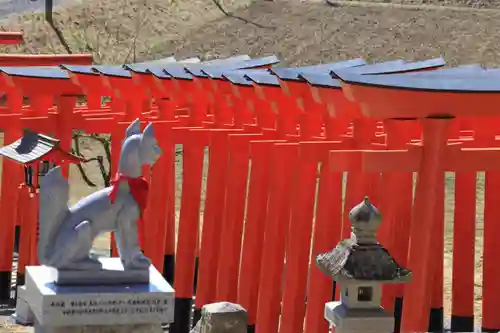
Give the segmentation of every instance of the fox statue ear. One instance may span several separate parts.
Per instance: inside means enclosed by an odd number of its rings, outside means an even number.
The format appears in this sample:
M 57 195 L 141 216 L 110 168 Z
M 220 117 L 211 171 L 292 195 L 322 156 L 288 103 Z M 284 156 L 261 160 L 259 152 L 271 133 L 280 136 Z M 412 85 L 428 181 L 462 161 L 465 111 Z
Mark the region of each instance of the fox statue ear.
M 127 137 L 138 134 L 141 134 L 140 125 L 140 121 L 138 118 L 133 122 L 132 122 L 126 130 L 125 135 Z
M 149 123 L 145 128 L 143 132 L 143 137 L 152 138 L 154 139 L 155 138 L 153 124 L 151 123 Z

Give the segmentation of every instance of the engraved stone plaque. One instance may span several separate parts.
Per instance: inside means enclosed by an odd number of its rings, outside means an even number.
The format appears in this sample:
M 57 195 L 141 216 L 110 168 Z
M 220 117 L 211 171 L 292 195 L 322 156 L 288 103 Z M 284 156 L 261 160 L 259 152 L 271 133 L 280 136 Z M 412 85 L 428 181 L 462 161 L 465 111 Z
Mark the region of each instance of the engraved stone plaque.
M 146 284 L 86 286 L 61 286 L 55 284 L 51 268 L 44 266 L 28 266 L 26 270 L 26 299 L 39 325 L 52 327 L 71 326 L 106 325 L 124 325 L 164 323 L 169 323 L 173 321 L 174 309 L 174 290 L 154 267 L 150 265 L 150 283 Z M 101 259 L 107 261 L 120 260 L 119 258 Z

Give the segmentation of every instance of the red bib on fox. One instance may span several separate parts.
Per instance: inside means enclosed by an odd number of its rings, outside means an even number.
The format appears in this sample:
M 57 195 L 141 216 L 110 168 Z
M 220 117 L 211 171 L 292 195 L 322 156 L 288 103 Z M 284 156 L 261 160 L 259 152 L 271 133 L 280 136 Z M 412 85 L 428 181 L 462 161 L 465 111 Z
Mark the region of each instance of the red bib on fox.
M 149 184 L 147 180 L 143 177 L 132 178 L 124 175 L 118 172 L 111 182 L 111 186 L 112 188 L 109 194 L 109 196 L 111 203 L 115 202 L 117 196 L 119 184 L 123 181 L 127 181 L 130 188 L 130 192 L 133 198 L 139 206 L 140 212 L 140 216 L 139 220 L 142 222 L 144 212 L 146 208 L 149 188 Z

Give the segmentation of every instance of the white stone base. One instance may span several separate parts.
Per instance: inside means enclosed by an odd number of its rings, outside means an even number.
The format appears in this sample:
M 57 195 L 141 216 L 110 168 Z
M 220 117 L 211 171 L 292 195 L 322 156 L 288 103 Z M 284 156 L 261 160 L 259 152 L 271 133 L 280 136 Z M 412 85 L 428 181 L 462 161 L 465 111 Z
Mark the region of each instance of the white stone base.
M 45 327 L 45 328 L 35 325 L 35 333 L 163 333 L 162 325 L 156 324 L 142 324 L 138 325 L 128 325 L 106 326 L 97 326 L 75 327 Z
M 392 332 L 394 328 L 394 319 L 393 315 L 386 312 L 382 308 L 366 309 L 350 309 L 340 302 L 330 302 L 325 304 L 325 318 L 331 325 L 335 326 L 335 333 L 369 333 Z
M 149 284 L 143 284 L 108 286 L 59 286 L 55 284 L 50 268 L 43 266 L 27 266 L 26 271 L 26 284 L 23 292 L 25 301 L 33 313 L 40 332 L 52 332 L 54 328 L 60 327 L 78 329 L 89 326 L 108 326 L 125 325 L 132 326 L 142 324 L 158 325 L 173 322 L 174 314 L 174 291 L 158 271 L 151 265 L 150 270 Z M 19 314 L 16 307 L 16 318 L 26 317 L 25 307 L 19 305 Z M 109 258 L 105 260 L 121 260 L 118 258 Z M 40 331 L 41 327 L 46 331 Z

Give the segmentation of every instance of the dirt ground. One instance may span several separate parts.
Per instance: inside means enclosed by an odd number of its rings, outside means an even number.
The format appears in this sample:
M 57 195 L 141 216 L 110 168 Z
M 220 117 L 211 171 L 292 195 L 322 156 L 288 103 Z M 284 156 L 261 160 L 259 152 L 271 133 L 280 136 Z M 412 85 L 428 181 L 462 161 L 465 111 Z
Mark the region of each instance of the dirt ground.
M 409 5 L 424 6 L 429 5 L 433 6 L 454 7 L 475 8 L 488 9 L 492 9 L 500 7 L 500 2 L 497 0 L 369 0 L 367 1 L 379 4 L 383 3 L 388 4 L 398 4 Z M 347 0 L 354 2 L 359 2 L 359 0 Z
M 148 58 L 158 58 L 160 51 L 165 51 L 163 44 L 167 41 L 178 39 L 188 31 L 202 27 L 205 23 L 220 18 L 222 14 L 210 0 L 91 0 L 79 2 L 70 8 L 60 7 L 54 11 L 54 22 L 61 31 L 73 53 L 92 53 L 96 63 L 122 64 Z M 0 23 L 0 29 L 14 30 L 23 30 L 26 43 L 20 46 L 9 46 L 0 48 L 0 52 L 9 53 L 66 53 L 49 24 L 45 22 L 42 13 L 26 13 L 13 17 Z M 250 4 L 250 0 L 225 0 L 221 2 L 226 10 L 230 10 Z M 195 54 L 200 57 L 214 57 L 210 51 L 205 54 Z
M 282 65 L 314 64 L 351 58 L 362 57 L 370 61 L 380 61 L 393 59 L 418 60 L 443 56 L 450 66 L 461 64 L 478 63 L 492 67 L 500 65 L 500 36 L 496 32 L 500 30 L 500 0 L 411 0 L 335 1 L 334 6 L 327 5 L 322 1 L 292 0 L 260 1 L 223 1 L 223 5 L 234 14 L 264 27 L 223 16 L 209 0 L 184 1 L 142 0 L 90 0 L 58 12 L 57 21 L 72 48 L 79 52 L 93 52 L 97 62 L 115 64 L 135 60 L 157 58 L 174 54 L 178 59 L 195 55 L 201 58 L 221 57 L 245 53 L 254 57 L 275 54 L 282 60 Z M 3 52 L 51 53 L 64 51 L 39 15 L 26 14 L 5 22 L 3 26 L 25 30 L 27 45 L 2 48 Z M 445 290 L 446 310 L 448 314 L 451 288 L 453 195 L 454 190 L 452 175 L 448 175 L 446 182 Z M 480 318 L 483 219 L 482 214 L 484 181 L 480 174 L 478 178 L 478 202 L 476 246 L 476 317 Z M 72 171 L 72 202 L 92 191 L 81 180 L 77 172 Z M 105 251 L 109 242 L 105 237 L 95 245 Z M 89 144 L 83 154 L 94 155 L 97 148 Z M 97 169 L 90 167 L 87 172 L 94 179 L 98 179 Z M 180 178 L 180 163 L 177 171 Z M 127 25 L 124 21 L 136 23 Z

